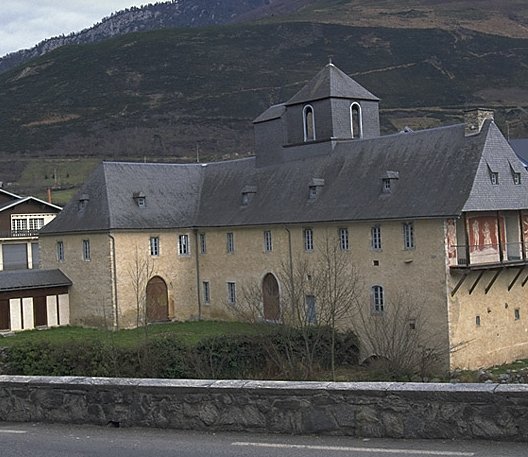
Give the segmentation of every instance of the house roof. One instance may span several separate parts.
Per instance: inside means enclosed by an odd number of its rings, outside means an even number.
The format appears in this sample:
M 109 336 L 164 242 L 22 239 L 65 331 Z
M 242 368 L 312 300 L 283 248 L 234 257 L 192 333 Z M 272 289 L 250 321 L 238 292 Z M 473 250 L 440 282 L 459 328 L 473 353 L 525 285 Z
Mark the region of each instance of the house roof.
M 199 201 L 202 175 L 200 164 L 187 165 L 173 164 L 133 163 L 103 162 L 95 171 L 87 183 L 64 209 L 59 222 L 52 221 L 40 230 L 41 234 L 58 231 L 63 232 L 79 232 L 115 229 L 140 229 L 149 228 L 156 229 L 171 228 L 177 226 L 192 226 Z M 144 195 L 144 206 L 139 206 L 137 200 L 139 193 Z M 80 198 L 87 201 L 82 209 L 79 204 Z
M 75 202 L 68 204 L 61 214 L 41 230 L 41 234 L 119 229 L 144 229 L 314 223 L 336 221 L 455 217 L 466 211 L 528 208 L 528 175 L 494 123 L 486 120 L 480 134 L 465 136 L 463 124 L 408 133 L 402 133 L 364 140 L 343 140 L 338 142 L 332 153 L 314 155 L 298 160 L 256 168 L 254 158 L 206 164 L 180 165 L 106 162 L 99 167 L 80 192 L 88 195 L 90 199 L 84 210 L 79 210 Z M 382 179 L 389 174 L 398 176 L 389 194 L 382 191 Z M 489 178 L 488 165 L 500 171 L 501 184 L 493 187 Z M 322 184 L 315 199 L 309 199 L 309 186 L 316 179 Z M 247 188 L 257 189 L 248 205 L 242 205 L 242 192 Z M 140 209 L 134 200 L 133 193 L 145 192 L 146 206 Z M 514 185 L 511 176 L 511 168 L 522 171 L 522 185 Z
M 61 211 L 59 210 L 63 209 L 59 206 L 31 196 L 25 197 L 20 197 L 16 200 L 8 202 L 0 206 L 0 212 L 16 206 L 30 201 L 36 202 L 40 204 L 44 205 L 50 208 Z
M 525 167 L 528 167 L 528 139 L 513 139 L 509 141 L 510 145 Z
M 22 197 L 16 194 L 10 192 L 2 188 L 0 188 L 0 194 L 1 194 L 5 195 L 14 199 L 17 199 L 22 198 Z
M 345 98 L 350 99 L 379 101 L 379 99 L 331 63 L 329 63 L 309 82 L 298 92 L 286 102 L 287 106 L 333 97 L 334 98 Z
M 267 121 L 279 118 L 285 113 L 286 107 L 284 103 L 281 104 L 273 105 L 270 107 L 256 118 L 252 123 L 258 123 Z
M 6 271 L 0 272 L 0 292 L 7 292 L 19 290 L 24 290 L 46 288 L 71 286 L 72 284 L 71 280 L 59 270 L 46 270 L 30 269 L 28 270 Z

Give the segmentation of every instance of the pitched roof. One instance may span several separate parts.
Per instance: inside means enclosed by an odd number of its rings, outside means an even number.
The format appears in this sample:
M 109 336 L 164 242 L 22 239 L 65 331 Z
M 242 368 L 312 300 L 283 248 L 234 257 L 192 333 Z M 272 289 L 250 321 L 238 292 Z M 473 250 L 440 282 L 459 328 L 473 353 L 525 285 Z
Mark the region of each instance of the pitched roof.
M 510 145 L 525 167 L 528 166 L 528 139 L 514 139 L 509 141 Z
M 296 94 L 292 98 L 286 102 L 287 106 L 331 97 L 336 98 L 341 98 L 379 101 L 379 99 L 331 63 L 329 63 L 309 82 Z
M 273 105 L 257 117 L 252 123 L 258 123 L 267 121 L 279 118 L 282 116 L 286 109 L 285 104 L 283 103 L 281 104 Z
M 7 271 L 0 272 L 0 292 L 7 292 L 12 291 L 45 288 L 71 286 L 72 284 L 71 280 L 59 270 L 46 270 L 31 269 L 27 270 Z
M 38 203 L 60 211 L 62 208 L 59 206 L 31 196 L 21 197 L 17 200 L 10 201 L 0 206 L 0 212 L 13 207 L 17 206 L 21 204 L 29 201 L 33 201 Z
M 0 188 L 0 194 L 3 194 L 14 199 L 22 198 L 22 197 L 16 194 L 10 192 L 2 188 Z
M 180 226 L 192 226 L 199 200 L 201 183 L 201 165 L 103 162 L 94 172 L 88 181 L 62 212 L 59 219 L 55 219 L 41 229 L 40 233 L 101 231 L 111 229 L 139 229 L 150 228 L 159 229 Z M 140 207 L 136 200 L 138 193 L 144 193 L 145 205 Z M 80 209 L 79 202 L 80 198 L 87 199 L 85 206 Z

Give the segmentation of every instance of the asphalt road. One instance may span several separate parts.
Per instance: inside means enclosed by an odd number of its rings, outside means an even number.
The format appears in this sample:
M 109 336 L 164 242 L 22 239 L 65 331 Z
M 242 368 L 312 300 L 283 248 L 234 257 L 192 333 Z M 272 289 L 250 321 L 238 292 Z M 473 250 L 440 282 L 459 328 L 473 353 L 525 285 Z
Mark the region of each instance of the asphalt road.
M 240 457 L 244 456 L 259 457 L 404 457 L 528 457 L 528 443 L 487 442 L 483 441 L 462 441 L 359 439 L 336 437 L 261 435 L 224 433 L 220 434 L 188 432 L 169 430 L 34 424 L 0 423 L 0 457 L 173 457 Z

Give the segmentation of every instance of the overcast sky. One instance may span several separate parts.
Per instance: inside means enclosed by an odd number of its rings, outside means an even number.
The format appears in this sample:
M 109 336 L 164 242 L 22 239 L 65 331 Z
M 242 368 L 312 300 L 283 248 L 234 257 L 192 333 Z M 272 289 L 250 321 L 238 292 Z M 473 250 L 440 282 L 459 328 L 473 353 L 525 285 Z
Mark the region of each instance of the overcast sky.
M 63 34 L 67 35 L 71 32 L 76 32 L 89 27 L 114 12 L 132 6 L 138 6 L 148 3 L 154 3 L 153 0 L 136 1 L 132 0 L 3 0 L 0 9 L 0 56 L 22 49 L 29 48 L 46 38 Z

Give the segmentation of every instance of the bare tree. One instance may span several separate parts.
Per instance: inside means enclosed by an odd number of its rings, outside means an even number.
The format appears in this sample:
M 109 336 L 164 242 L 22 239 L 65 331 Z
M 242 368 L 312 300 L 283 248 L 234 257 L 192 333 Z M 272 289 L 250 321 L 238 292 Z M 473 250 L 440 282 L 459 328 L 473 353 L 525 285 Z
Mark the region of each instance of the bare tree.
M 348 252 L 340 250 L 339 245 L 327 235 L 318 250 L 310 255 L 300 255 L 295 258 L 290 258 L 282 262 L 278 276 L 283 291 L 280 298 L 281 318 L 281 337 L 280 345 L 271 345 L 269 349 L 271 358 L 284 372 L 310 379 L 317 367 L 318 356 L 329 348 L 332 374 L 335 380 L 336 358 L 336 332 L 344 327 L 346 322 L 357 305 L 360 287 L 360 280 L 355 267 L 352 263 Z M 239 319 L 255 322 L 264 320 L 262 289 L 259 284 L 251 283 L 243 288 L 242 302 L 232 308 Z M 325 339 L 329 333 L 331 341 L 328 348 Z
M 128 268 L 128 273 L 134 293 L 136 309 L 136 327 L 145 326 L 146 329 L 147 319 L 147 302 L 146 289 L 148 282 L 155 274 L 155 267 L 151 259 L 147 254 L 142 254 L 138 249 L 137 244 L 135 247 L 135 253 L 131 263 Z
M 352 324 L 362 342 L 364 352 L 369 355 L 375 366 L 385 372 L 385 376 L 402 377 L 410 377 L 418 375 L 423 380 L 442 370 L 447 368 L 447 358 L 450 351 L 446 335 L 442 335 L 441 331 L 430 322 L 428 315 L 425 311 L 427 301 L 400 292 L 393 295 L 392 299 L 385 301 L 383 311 L 377 311 L 373 310 L 369 300 L 358 301 L 354 313 Z

